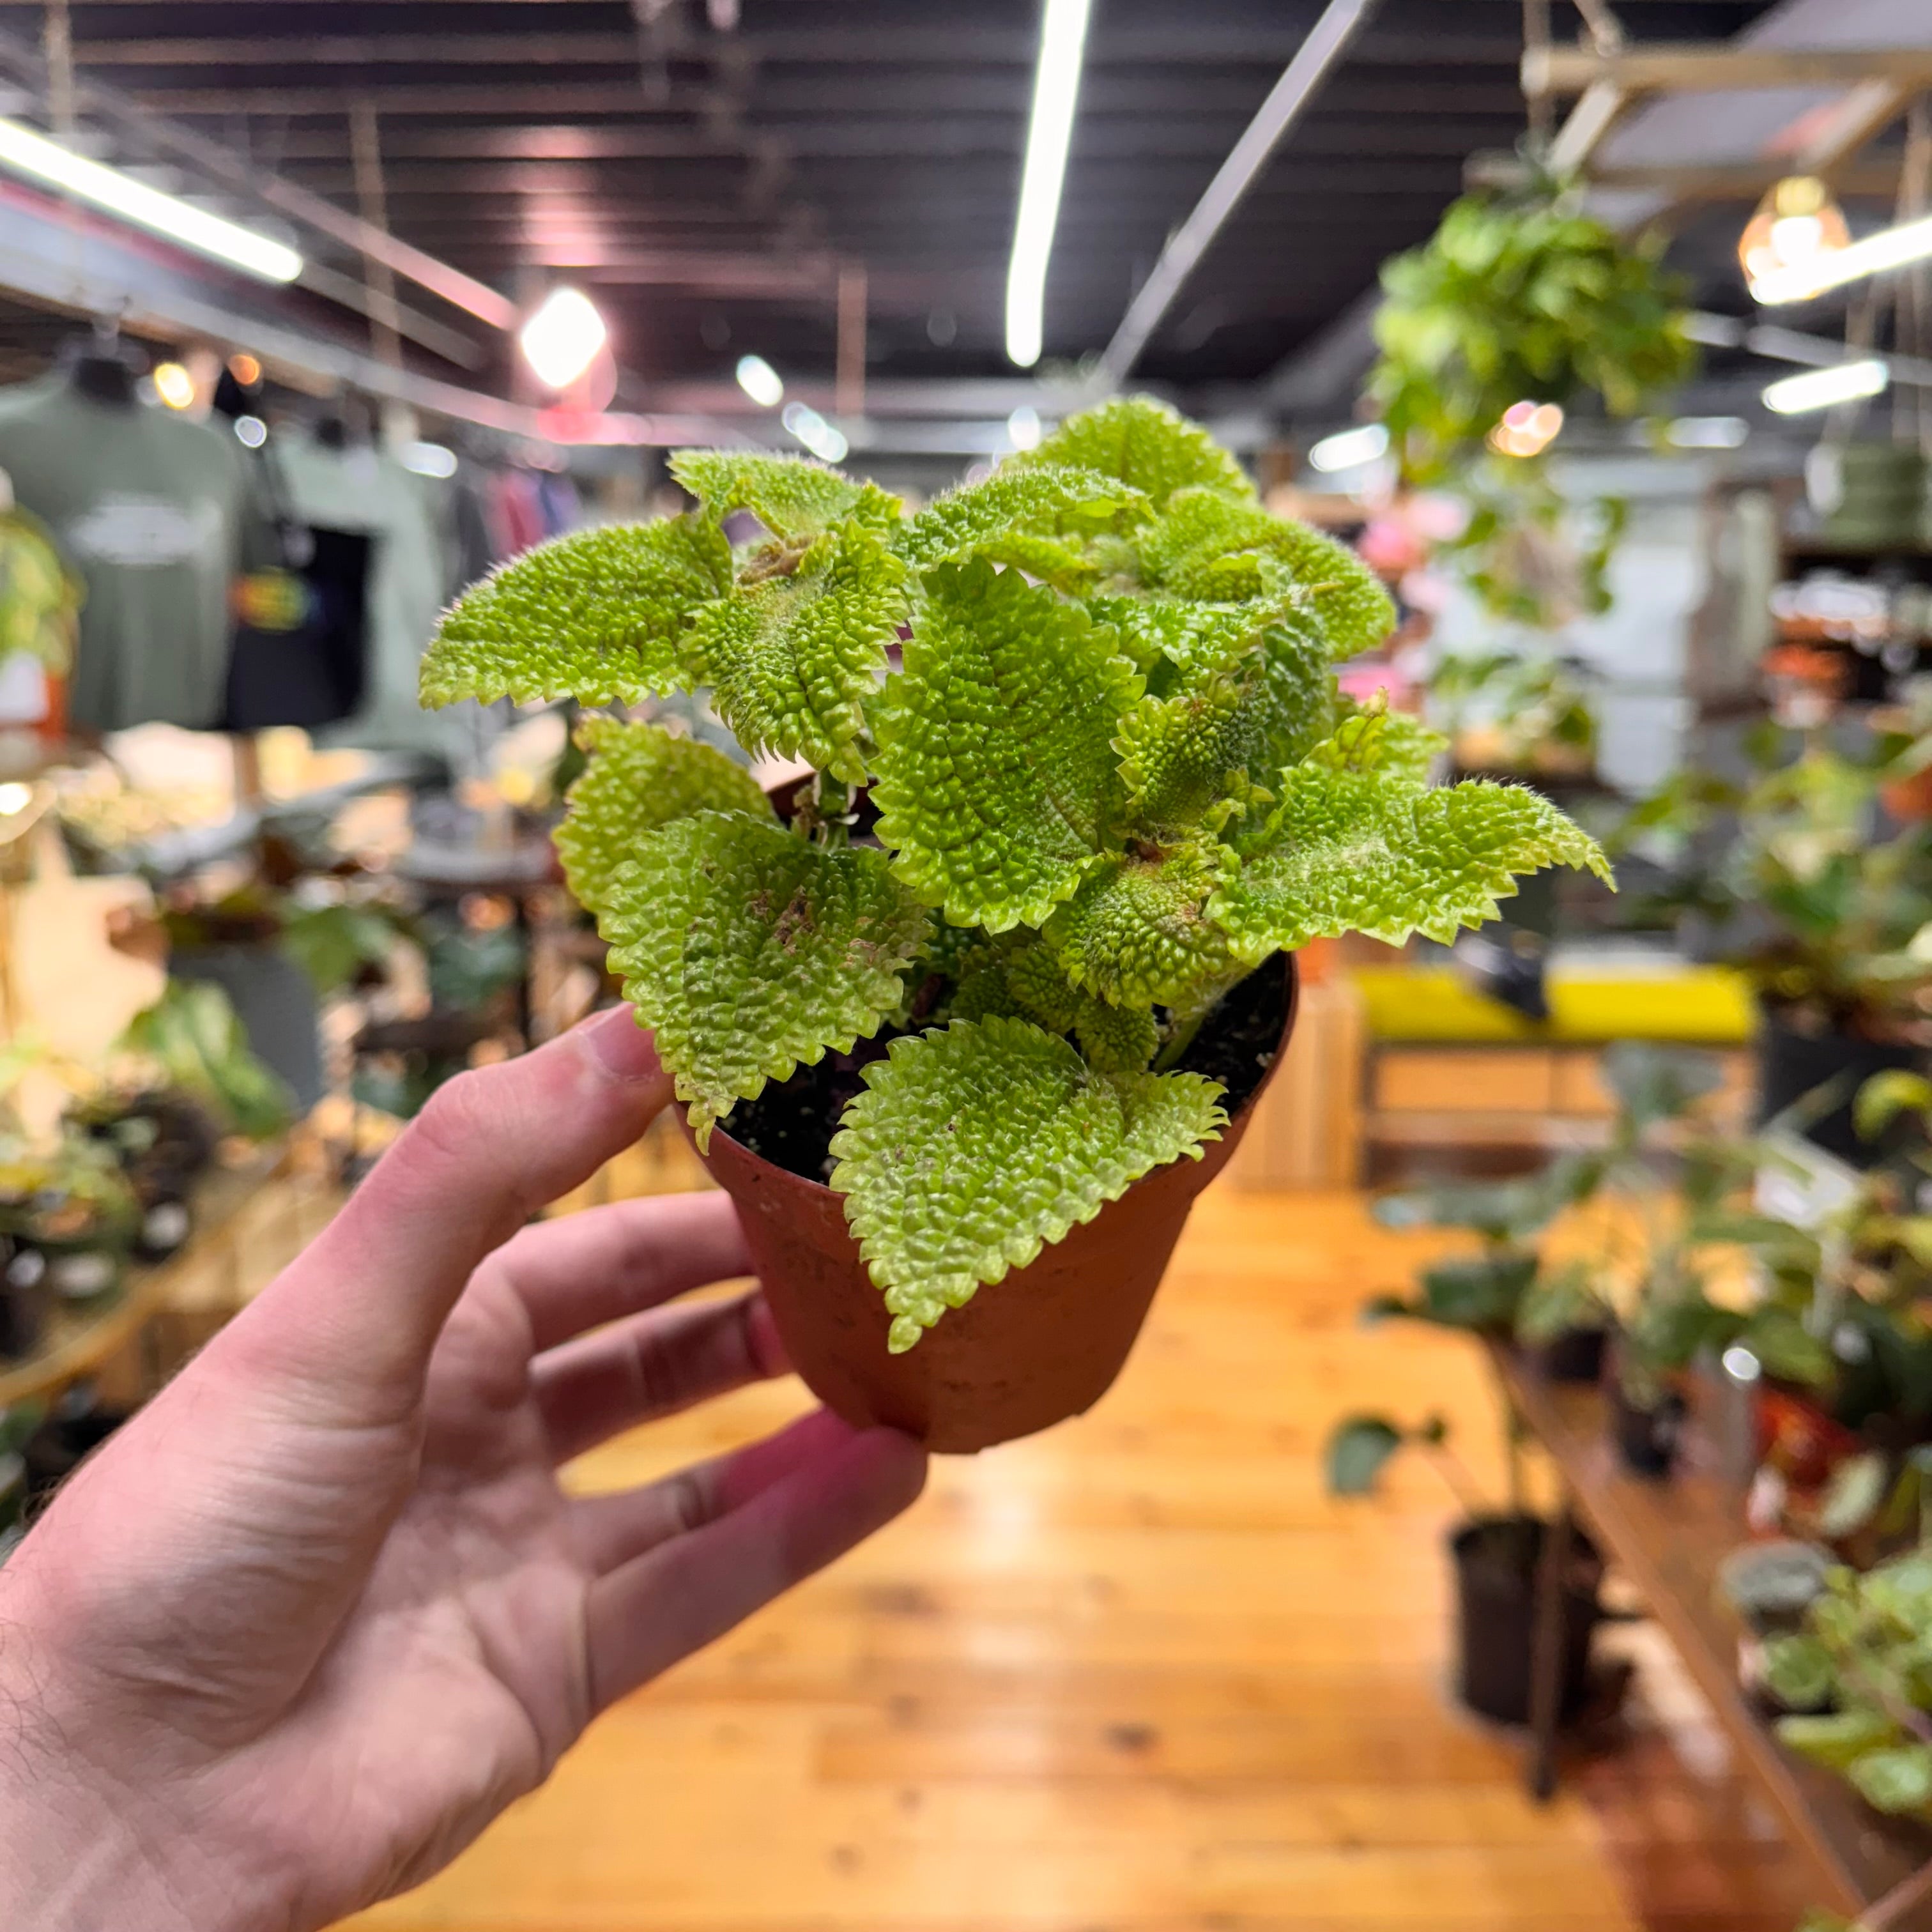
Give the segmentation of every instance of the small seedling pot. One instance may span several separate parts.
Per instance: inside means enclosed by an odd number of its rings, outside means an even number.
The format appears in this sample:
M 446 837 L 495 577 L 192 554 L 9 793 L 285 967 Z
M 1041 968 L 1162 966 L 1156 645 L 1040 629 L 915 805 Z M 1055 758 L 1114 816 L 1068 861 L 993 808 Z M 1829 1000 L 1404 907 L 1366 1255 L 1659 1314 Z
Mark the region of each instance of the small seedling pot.
M 1541 1374 L 1552 1382 L 1594 1385 L 1602 1380 L 1609 1338 L 1606 1328 L 1578 1326 L 1564 1329 L 1534 1350 L 1534 1360 Z
M 1087 1410 L 1108 1390 L 1126 1361 L 1195 1199 L 1227 1163 L 1280 1060 L 1294 1024 L 1298 977 L 1289 956 L 1286 1022 L 1262 1082 L 1198 1160 L 1184 1158 L 1153 1171 L 1028 1265 L 980 1289 L 964 1308 L 950 1311 L 907 1353 L 893 1356 L 886 1348 L 890 1318 L 846 1222 L 842 1195 L 752 1154 L 721 1126 L 714 1131 L 704 1164 L 735 1202 L 767 1301 L 794 1366 L 821 1402 L 854 1425 L 897 1427 L 940 1453 L 969 1453 L 1036 1432 Z
M 1456 1585 L 1458 1617 L 1456 1695 L 1470 1710 L 1500 1723 L 1520 1725 L 1530 1720 L 1538 1575 L 1549 1526 L 1533 1516 L 1498 1516 L 1472 1518 L 1450 1534 L 1449 1546 Z M 1598 1593 L 1603 1564 L 1595 1550 L 1580 1533 L 1575 1533 L 1564 1584 L 1558 1718 L 1574 1716 L 1587 1690 L 1592 1636 L 1601 1615 Z

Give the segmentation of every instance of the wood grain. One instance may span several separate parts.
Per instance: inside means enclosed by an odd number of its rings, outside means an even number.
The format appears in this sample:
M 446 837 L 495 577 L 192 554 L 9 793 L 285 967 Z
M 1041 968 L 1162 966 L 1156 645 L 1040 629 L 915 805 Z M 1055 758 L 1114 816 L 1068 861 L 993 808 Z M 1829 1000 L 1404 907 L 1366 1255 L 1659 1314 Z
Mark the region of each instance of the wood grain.
M 1672 1685 L 1654 1711 L 1637 1700 L 1610 1754 L 1592 1757 L 1547 1810 L 1522 1795 L 1520 1742 L 1460 1714 L 1443 1694 L 1448 1591 L 1440 1545 L 1452 1507 L 1427 1467 L 1398 1465 L 1383 1499 L 1337 1505 L 1322 1496 L 1317 1459 L 1328 1426 L 1353 1408 L 1448 1411 L 1479 1480 L 1501 1483 L 1484 1364 L 1454 1337 L 1355 1323 L 1362 1300 L 1402 1286 L 1432 1240 L 1376 1229 L 1357 1195 L 1246 1195 L 1219 1185 L 1203 1198 L 1126 1373 L 1088 1418 L 977 1458 L 944 1462 L 913 1513 L 827 1574 L 606 1716 L 556 1772 L 437 1881 L 354 1922 L 357 1932 L 1788 1932 L 1799 1908 L 1775 1834 L 1724 1762 L 1722 1737 Z M 572 1472 L 588 1489 L 628 1484 L 777 1425 L 803 1406 L 796 1388 L 761 1388 L 607 1446 Z

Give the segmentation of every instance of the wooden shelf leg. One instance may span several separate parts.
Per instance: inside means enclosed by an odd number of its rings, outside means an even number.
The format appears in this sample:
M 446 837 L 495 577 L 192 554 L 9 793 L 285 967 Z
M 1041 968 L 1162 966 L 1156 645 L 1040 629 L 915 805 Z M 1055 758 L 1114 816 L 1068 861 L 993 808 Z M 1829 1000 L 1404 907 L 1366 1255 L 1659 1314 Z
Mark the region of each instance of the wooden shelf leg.
M 1531 1796 L 1538 1803 L 1549 1802 L 1556 1790 L 1556 1748 L 1563 1691 L 1564 1599 L 1574 1538 L 1574 1518 L 1567 1496 L 1555 1510 L 1541 1554 L 1537 1577 L 1531 1663 L 1531 1741 L 1527 1782 Z

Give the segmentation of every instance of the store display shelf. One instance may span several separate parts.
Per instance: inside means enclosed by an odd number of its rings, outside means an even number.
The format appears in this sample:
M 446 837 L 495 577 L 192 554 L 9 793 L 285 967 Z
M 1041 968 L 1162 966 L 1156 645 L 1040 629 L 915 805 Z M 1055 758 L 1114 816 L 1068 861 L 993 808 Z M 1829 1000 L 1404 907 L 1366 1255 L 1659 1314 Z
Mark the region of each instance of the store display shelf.
M 52 1394 L 92 1373 L 136 1337 L 168 1298 L 187 1270 L 206 1260 L 211 1245 L 226 1238 L 237 1216 L 264 1186 L 281 1173 L 290 1160 L 288 1144 L 279 1140 L 264 1146 L 238 1166 L 218 1167 L 204 1180 L 194 1196 L 194 1232 L 187 1244 L 164 1262 L 130 1270 L 122 1292 L 103 1308 L 80 1307 L 59 1311 L 51 1319 L 47 1342 L 33 1354 L 0 1368 L 0 1409 Z
M 1745 1539 L 1742 1493 L 1718 1472 L 1708 1445 L 1693 1440 L 1679 1472 L 1665 1482 L 1644 1480 L 1624 1472 L 1609 1439 L 1604 1396 L 1597 1388 L 1550 1383 L 1509 1350 L 1497 1349 L 1496 1359 L 1513 1403 L 1558 1468 L 1571 1510 L 1602 1550 L 1631 1580 L 1682 1658 L 1748 1775 L 1813 1870 L 1820 1903 L 1850 1914 L 1881 1898 L 1932 1859 L 1932 1830 L 1872 1811 L 1840 1778 L 1798 1760 L 1780 1746 L 1765 1714 L 1742 1685 L 1738 1666 L 1741 1623 L 1726 1606 L 1718 1584 L 1724 1558 Z M 1544 1726 L 1533 1742 L 1531 1779 L 1539 1795 L 1547 1795 L 1552 1780 L 1553 1725 Z M 1924 1906 L 1892 1924 L 1889 1932 L 1929 1932 L 1932 1907 Z

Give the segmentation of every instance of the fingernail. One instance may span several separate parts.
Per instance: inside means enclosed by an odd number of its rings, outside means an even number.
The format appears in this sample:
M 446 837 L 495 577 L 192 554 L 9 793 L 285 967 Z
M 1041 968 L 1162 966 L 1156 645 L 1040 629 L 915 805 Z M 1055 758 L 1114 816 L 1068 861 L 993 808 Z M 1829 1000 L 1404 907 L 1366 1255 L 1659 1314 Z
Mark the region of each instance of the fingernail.
M 660 1078 L 662 1068 L 650 1033 L 639 1024 L 634 1009 L 625 1004 L 583 1022 L 576 1030 L 586 1050 L 607 1074 L 627 1082 Z

